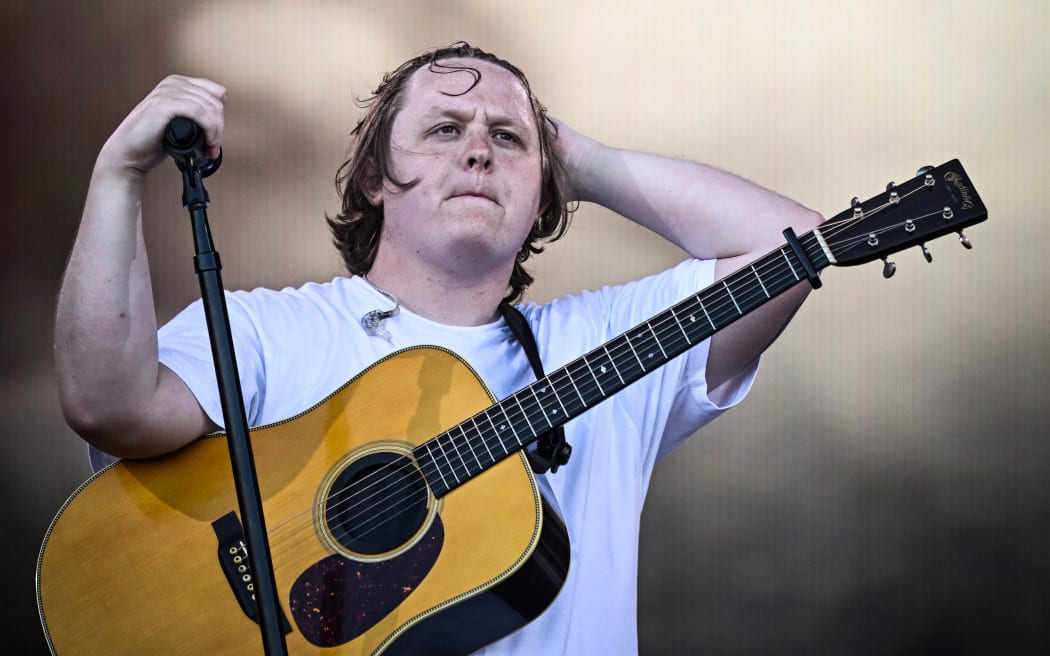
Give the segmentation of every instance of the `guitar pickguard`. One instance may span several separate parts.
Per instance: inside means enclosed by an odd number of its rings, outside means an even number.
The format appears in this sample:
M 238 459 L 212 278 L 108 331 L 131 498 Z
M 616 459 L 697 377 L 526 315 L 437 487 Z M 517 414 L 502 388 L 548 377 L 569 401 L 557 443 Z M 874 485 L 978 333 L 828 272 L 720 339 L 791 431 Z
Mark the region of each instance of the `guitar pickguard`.
M 338 554 L 331 555 L 308 568 L 298 577 L 290 591 L 289 605 L 295 624 L 306 640 L 319 647 L 336 647 L 359 637 L 402 603 L 428 575 L 437 560 L 444 542 L 444 529 L 439 516 L 435 518 L 426 534 L 411 549 L 388 560 L 373 562 L 359 562 Z

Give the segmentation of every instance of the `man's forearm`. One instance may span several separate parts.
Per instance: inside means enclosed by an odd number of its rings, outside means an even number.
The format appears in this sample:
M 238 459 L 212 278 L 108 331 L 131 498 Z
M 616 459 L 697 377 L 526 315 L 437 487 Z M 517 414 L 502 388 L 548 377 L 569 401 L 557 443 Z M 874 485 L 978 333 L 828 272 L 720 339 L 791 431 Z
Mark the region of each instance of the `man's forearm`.
M 147 257 L 143 241 L 140 214 L 142 180 L 128 173 L 96 166 L 85 204 L 84 213 L 62 282 L 57 304 L 55 330 L 55 355 L 60 400 L 67 418 L 74 427 L 89 430 L 117 407 L 133 406 L 140 401 L 141 390 L 155 390 L 157 377 L 156 323 Z

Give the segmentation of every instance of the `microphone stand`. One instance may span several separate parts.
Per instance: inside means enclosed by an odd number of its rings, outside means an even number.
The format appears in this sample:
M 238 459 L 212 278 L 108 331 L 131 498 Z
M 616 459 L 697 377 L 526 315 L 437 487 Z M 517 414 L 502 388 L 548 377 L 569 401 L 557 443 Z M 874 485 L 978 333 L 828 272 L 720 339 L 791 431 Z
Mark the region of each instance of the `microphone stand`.
M 164 140 L 165 149 L 171 154 L 182 175 L 183 185 L 183 203 L 190 215 L 195 247 L 194 264 L 199 280 L 220 394 L 231 462 L 247 548 L 248 557 L 254 581 L 254 595 L 265 654 L 269 656 L 282 656 L 287 654 L 273 569 L 271 561 L 258 484 L 251 447 L 220 271 L 221 265 L 218 252 L 214 251 L 206 211 L 210 199 L 201 179 L 218 169 L 221 157 L 214 161 L 204 160 L 199 154 L 203 135 L 198 126 L 185 118 L 177 117 L 170 124 Z M 187 128 L 192 141 L 186 143 Z

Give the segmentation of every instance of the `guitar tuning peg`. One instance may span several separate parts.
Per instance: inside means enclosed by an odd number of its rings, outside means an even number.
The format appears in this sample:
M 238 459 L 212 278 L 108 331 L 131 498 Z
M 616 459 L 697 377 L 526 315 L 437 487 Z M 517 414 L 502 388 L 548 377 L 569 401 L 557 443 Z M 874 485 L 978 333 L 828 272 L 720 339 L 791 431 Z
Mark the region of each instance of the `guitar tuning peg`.
M 928 263 L 932 263 L 932 254 L 924 243 L 920 245 L 922 253 L 924 257 Z
M 886 191 L 892 191 L 896 186 L 895 182 L 894 181 L 890 181 L 887 185 L 886 187 Z
M 850 204 L 851 204 L 851 208 L 855 208 L 859 206 L 860 204 L 859 198 L 855 196 L 856 197 L 853 197 Z
M 916 176 L 922 176 L 931 171 L 936 167 L 930 165 L 926 165 L 919 168 L 916 173 Z
M 971 242 L 964 234 L 961 230 L 958 233 L 961 244 L 967 249 L 972 249 L 973 247 Z
M 896 272 L 896 265 L 893 261 L 889 261 L 887 257 L 883 257 L 884 264 L 883 273 L 884 278 L 887 279 L 891 278 Z

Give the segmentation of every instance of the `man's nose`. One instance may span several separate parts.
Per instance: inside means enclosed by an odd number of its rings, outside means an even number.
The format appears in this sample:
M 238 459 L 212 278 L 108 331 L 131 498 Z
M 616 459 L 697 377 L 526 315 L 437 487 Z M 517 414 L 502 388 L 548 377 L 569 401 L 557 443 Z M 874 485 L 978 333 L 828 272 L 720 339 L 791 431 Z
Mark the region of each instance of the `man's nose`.
M 482 132 L 478 132 L 471 135 L 467 142 L 466 152 L 464 157 L 467 168 L 473 170 L 478 169 L 484 171 L 489 169 L 492 164 L 492 150 L 488 135 Z

